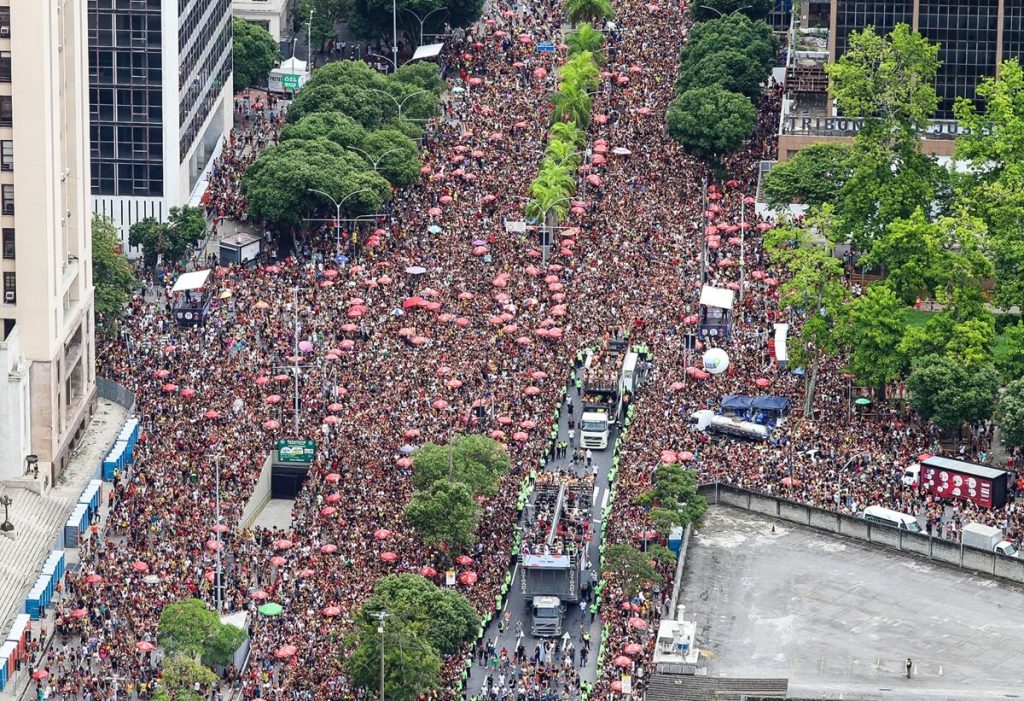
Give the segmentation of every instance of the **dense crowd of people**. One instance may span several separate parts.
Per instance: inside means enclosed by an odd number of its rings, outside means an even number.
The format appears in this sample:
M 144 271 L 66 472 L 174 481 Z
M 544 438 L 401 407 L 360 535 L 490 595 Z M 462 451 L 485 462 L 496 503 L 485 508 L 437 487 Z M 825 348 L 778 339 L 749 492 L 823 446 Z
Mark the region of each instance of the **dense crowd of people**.
M 664 121 L 687 13 L 685 4 L 615 3 L 615 22 L 605 33 L 611 48 L 594 101 L 590 156 L 579 174 L 600 176 L 583 190 L 545 265 L 534 233 L 506 233 L 504 221 L 521 221 L 527 187 L 542 157 L 553 77 L 565 49 L 539 54 L 536 42 L 561 43 L 559 3 L 549 0 L 522 9 L 496 4 L 479 24 L 445 46 L 455 91 L 443 101 L 444 115 L 426 130 L 422 182 L 397 194 L 374 237 L 380 244 L 353 265 L 335 267 L 333 232 L 312 233 L 294 254 L 272 264 L 217 269 L 211 279 L 214 301 L 204 326 L 176 327 L 166 306 L 136 297 L 122 323 L 130 342 L 104 346 L 98 372 L 135 390 L 145 429 L 130 476 L 117 481 L 111 514 L 61 604 L 58 640 L 36 667 L 47 670 L 57 699 L 151 698 L 153 652 L 161 604 L 192 595 L 215 602 L 213 583 L 218 551 L 225 574 L 224 611 L 249 613 L 253 656 L 240 681 L 243 699 L 359 699 L 348 683 L 337 639 L 378 578 L 399 571 L 444 570 L 448 555 L 426 547 L 401 517 L 412 492 L 407 446 L 445 441 L 459 432 L 482 431 L 507 442 L 513 465 L 496 497 L 484 501 L 478 541 L 459 570 L 476 573 L 475 583 L 457 586 L 483 613 L 491 610 L 510 563 L 519 483 L 547 451 L 552 418 L 577 349 L 620 327 L 653 350 L 653 373 L 640 395 L 622 460 L 607 542 L 639 543 L 650 526 L 632 498 L 648 487 L 663 450 L 691 453 L 702 480 L 717 480 L 849 512 L 877 502 L 909 513 L 931 508 L 943 529 L 949 516 L 900 483 L 897 467 L 932 445 L 935 436 L 924 427 L 885 411 L 868 416 L 852 411 L 850 386 L 835 361 L 822 361 L 813 419 L 790 416 L 767 444 L 711 442 L 688 426 L 690 411 L 714 407 L 726 393 L 769 392 L 802 403 L 803 379 L 775 365 L 767 342 L 773 323 L 785 318 L 777 307 L 780 277 L 763 252 L 751 198 L 761 157 L 770 156 L 780 94 L 775 85 L 763 96 L 758 132 L 740 152 L 726 159 L 722 181 L 667 137 Z M 275 440 L 314 437 L 317 454 L 286 530 L 238 528 L 242 513 Z M 583 632 L 569 645 L 508 652 L 489 673 L 493 697 L 579 699 Z M 630 602 L 613 584 L 602 597 L 608 655 L 591 697 L 610 698 L 621 648 L 639 641 L 632 669 L 634 694 L 646 678 L 664 591 Z M 244 216 L 239 178 L 261 147 L 276 141 L 282 111 L 251 107 L 255 96 L 236 105 L 247 119 L 211 176 L 207 210 L 214 218 Z M 692 339 L 702 272 L 709 284 L 741 292 L 730 337 L 713 340 L 732 358 L 728 373 L 697 380 L 702 347 Z M 1018 512 L 958 515 L 1000 523 L 1019 541 L 1024 523 Z M 256 610 L 267 601 L 281 604 L 283 614 L 267 618 Z M 446 659 L 446 682 L 456 679 L 464 661 Z M 709 224 L 723 232 L 712 242 L 704 238 Z

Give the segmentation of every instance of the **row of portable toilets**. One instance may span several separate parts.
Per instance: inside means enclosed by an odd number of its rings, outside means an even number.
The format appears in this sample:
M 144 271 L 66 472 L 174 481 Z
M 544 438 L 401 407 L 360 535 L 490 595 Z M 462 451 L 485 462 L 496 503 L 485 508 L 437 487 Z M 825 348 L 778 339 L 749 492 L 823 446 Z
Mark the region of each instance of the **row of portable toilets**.
M 102 462 L 102 477 L 104 481 L 112 481 L 116 470 L 123 473 L 132 461 L 134 449 L 140 436 L 141 428 L 139 420 L 135 417 L 130 417 L 126 421 L 115 442 Z
M 27 614 L 19 614 L 15 619 L 14 623 L 4 642 L 0 644 L 0 691 L 4 690 L 7 683 L 21 664 L 21 660 L 25 658 L 27 646 L 31 641 L 31 617 Z

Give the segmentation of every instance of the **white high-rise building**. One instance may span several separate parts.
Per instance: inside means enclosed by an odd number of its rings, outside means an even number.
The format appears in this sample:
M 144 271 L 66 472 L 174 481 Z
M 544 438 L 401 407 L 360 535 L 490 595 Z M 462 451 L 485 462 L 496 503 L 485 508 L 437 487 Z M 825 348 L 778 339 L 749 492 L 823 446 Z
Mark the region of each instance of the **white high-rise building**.
M 132 224 L 148 216 L 164 221 L 171 207 L 198 203 L 204 188 L 203 177 L 230 131 L 233 118 L 231 0 L 88 0 L 91 174 L 92 210 L 110 217 L 120 227 L 128 254 L 127 231 Z
M 0 228 L 2 232 L 2 335 L 0 339 L 0 480 L 23 475 L 28 454 L 37 455 L 41 476 L 55 477 L 63 471 L 76 438 L 81 435 L 95 402 L 95 355 L 89 195 L 86 0 L 0 0 Z

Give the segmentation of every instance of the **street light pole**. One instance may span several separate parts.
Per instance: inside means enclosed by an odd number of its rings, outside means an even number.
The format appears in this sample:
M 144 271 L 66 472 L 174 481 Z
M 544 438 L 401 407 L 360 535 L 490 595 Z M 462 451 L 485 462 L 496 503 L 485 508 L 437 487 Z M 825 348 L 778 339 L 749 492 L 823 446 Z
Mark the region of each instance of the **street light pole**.
M 214 456 L 215 468 L 215 510 L 216 524 L 215 528 L 217 545 L 216 552 L 215 605 L 218 616 L 222 611 L 222 558 L 221 551 L 222 547 L 221 536 L 220 473 L 220 464 L 223 454 L 218 454 Z
M 398 49 L 397 44 L 397 0 L 393 0 L 392 4 L 393 6 L 393 33 L 392 56 L 396 73 L 398 68 L 397 57 L 397 53 Z M 383 694 L 383 687 L 382 692 Z
M 308 192 L 315 193 L 325 197 L 333 203 L 336 207 L 335 230 L 336 228 L 336 255 L 340 254 L 341 250 L 340 244 L 341 218 L 340 216 L 342 207 L 346 200 L 350 197 L 363 192 L 371 192 L 370 188 L 364 188 L 351 192 L 339 201 L 335 200 L 333 196 L 323 191 L 309 187 Z
M 744 294 L 745 268 L 745 232 L 746 228 L 745 219 L 745 204 L 741 197 L 741 220 L 740 231 L 741 235 L 740 240 L 740 276 L 739 301 L 742 306 Z
M 312 68 L 311 57 L 312 48 L 311 37 L 311 27 L 313 15 L 313 10 L 311 6 L 307 27 L 307 72 L 311 72 Z
M 429 90 L 421 89 L 409 94 L 400 102 L 393 96 L 385 91 L 373 88 L 369 88 L 370 91 L 384 95 L 393 101 L 396 105 L 398 112 L 398 118 L 402 119 L 402 110 L 406 102 L 417 95 L 430 92 Z M 386 57 L 381 56 L 380 58 L 384 58 L 386 60 L 391 60 Z M 371 56 L 376 56 L 376 54 L 367 54 Z
M 380 610 L 375 616 L 379 622 L 377 630 L 381 635 L 380 652 L 380 686 L 379 690 L 380 694 L 380 701 L 384 701 L 384 694 L 385 686 L 384 681 L 385 677 L 384 654 L 384 646 L 385 640 L 384 636 L 385 628 L 385 620 L 391 616 L 384 610 Z
M 413 15 L 419 21 L 421 29 L 420 34 L 419 43 L 422 47 L 424 39 L 424 26 L 427 19 L 434 13 L 442 10 L 447 11 L 448 7 L 438 7 L 429 12 L 421 19 L 417 13 L 407 8 L 402 8 L 407 12 Z
M 294 367 L 294 413 L 295 435 L 297 439 L 299 436 L 299 370 L 298 361 Z M 299 342 L 300 326 L 298 308 L 298 299 L 299 287 L 297 286 L 293 289 L 294 297 L 294 356 L 297 357 L 299 351 L 298 346 Z

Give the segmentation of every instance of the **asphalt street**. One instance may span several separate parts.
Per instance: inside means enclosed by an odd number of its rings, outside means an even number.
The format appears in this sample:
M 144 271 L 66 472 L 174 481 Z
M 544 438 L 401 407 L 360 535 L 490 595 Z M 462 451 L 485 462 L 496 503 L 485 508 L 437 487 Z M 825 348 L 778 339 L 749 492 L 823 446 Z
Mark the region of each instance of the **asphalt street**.
M 512 655 L 518 646 L 517 621 L 522 623 L 522 643 L 528 656 L 532 656 L 538 640 L 530 634 L 530 611 L 521 589 L 521 574 L 518 564 L 513 570 L 513 578 L 502 614 L 493 619 L 483 635 L 485 643 L 492 642 L 499 653 L 504 648 Z M 613 450 L 619 431 L 613 427 L 610 433 L 608 447 L 602 451 L 593 451 L 593 461 L 598 467 L 591 507 L 591 538 L 587 551 L 592 573 L 591 580 L 595 585 L 600 578 L 599 567 L 600 522 L 602 507 L 608 500 L 608 473 L 612 466 Z M 579 604 L 569 604 L 562 630 L 569 633 L 576 652 L 576 664 L 579 664 L 583 630 L 590 633 L 590 654 L 581 678 L 593 684 L 597 673 L 597 652 L 601 642 L 601 621 L 599 616 L 591 617 L 588 603 L 586 615 L 582 615 Z M 468 697 L 479 696 L 490 671 L 475 660 L 464 690 Z M 552 461 L 545 466 L 545 472 L 556 472 L 561 469 L 572 471 L 571 451 L 569 457 Z M 563 401 L 559 418 L 559 441 L 568 440 L 568 412 Z M 580 418 L 581 406 L 579 391 L 573 385 L 569 391 L 574 403 L 576 420 Z M 511 613 L 507 629 L 499 632 L 499 623 L 506 611 Z M 524 526 L 523 521 L 531 509 L 527 508 L 519 525 Z M 576 473 L 583 476 L 585 468 L 580 467 Z M 578 430 L 575 438 L 579 442 Z

